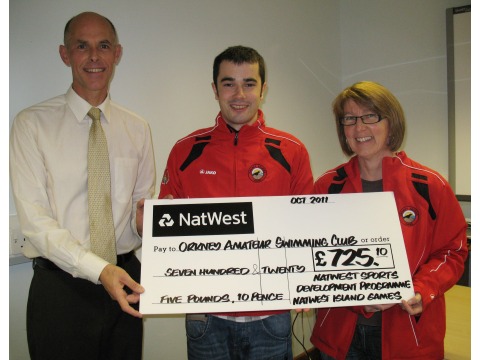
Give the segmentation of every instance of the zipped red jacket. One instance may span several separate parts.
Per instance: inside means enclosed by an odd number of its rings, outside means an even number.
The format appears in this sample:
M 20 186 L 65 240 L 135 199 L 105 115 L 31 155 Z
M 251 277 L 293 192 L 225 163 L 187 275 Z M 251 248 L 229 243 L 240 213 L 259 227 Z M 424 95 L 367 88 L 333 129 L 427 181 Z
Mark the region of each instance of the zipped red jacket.
M 457 283 L 462 274 L 467 255 L 466 238 L 466 221 L 459 204 L 449 184 L 440 174 L 408 158 L 404 152 L 399 152 L 393 157 L 384 157 L 382 167 L 384 191 L 393 191 L 400 221 L 415 292 L 421 293 L 424 311 L 418 316 L 411 316 L 399 306 L 394 306 L 382 312 L 382 359 L 444 359 L 444 340 L 446 328 L 446 314 L 444 293 Z M 345 359 L 355 330 L 358 314 L 371 315 L 363 312 L 363 307 L 318 308 L 316 323 L 310 340 L 317 348 L 336 359 Z M 348 162 L 326 172 L 316 180 L 314 190 L 316 194 L 362 192 L 362 188 L 358 158 L 355 156 Z M 357 216 L 368 216 L 368 208 L 365 213 Z
M 311 170 L 309 156 L 305 146 L 295 137 L 290 134 L 265 126 L 263 112 L 259 109 L 257 121 L 252 125 L 245 125 L 238 131 L 228 126 L 219 112 L 216 118 L 216 124 L 212 127 L 198 130 L 179 140 L 171 150 L 161 184 L 159 198 L 163 198 L 170 193 L 175 198 L 193 198 L 302 195 L 311 194 L 313 190 L 313 176 Z M 281 313 L 286 311 L 262 311 L 258 312 L 219 313 L 216 315 L 243 316 L 260 316 Z

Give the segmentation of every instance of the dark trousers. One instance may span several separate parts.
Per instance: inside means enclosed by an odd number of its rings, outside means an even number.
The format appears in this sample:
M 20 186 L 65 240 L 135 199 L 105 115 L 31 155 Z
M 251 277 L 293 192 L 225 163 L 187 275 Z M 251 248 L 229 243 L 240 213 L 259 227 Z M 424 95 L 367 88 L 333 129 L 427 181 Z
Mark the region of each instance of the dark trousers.
M 87 360 L 114 360 L 121 359 L 130 360 L 141 359 L 142 351 L 143 321 L 123 312 L 116 301 L 112 300 L 101 284 L 97 285 L 87 280 L 75 278 L 69 274 L 59 269 L 50 268 L 34 261 L 34 273 L 30 287 L 27 308 L 27 336 L 30 355 L 32 360 Z M 126 270 L 135 281 L 140 282 L 140 261 L 133 255 L 123 264 L 118 265 Z
M 355 332 L 347 355 L 345 360 L 382 360 L 382 326 L 374 326 L 359 324 L 357 323 Z M 336 359 L 320 351 L 320 359 L 323 360 L 337 360 Z

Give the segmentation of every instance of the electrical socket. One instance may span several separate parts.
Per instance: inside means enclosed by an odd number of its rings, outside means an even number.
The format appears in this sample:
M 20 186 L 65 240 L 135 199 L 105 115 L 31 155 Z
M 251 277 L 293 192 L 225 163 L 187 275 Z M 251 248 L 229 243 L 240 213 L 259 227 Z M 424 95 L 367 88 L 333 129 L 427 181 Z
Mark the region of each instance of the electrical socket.
M 9 229 L 10 249 L 10 255 L 13 256 L 18 255 L 22 255 L 22 249 L 25 244 L 26 239 L 20 229 L 18 220 L 17 215 L 10 215 Z

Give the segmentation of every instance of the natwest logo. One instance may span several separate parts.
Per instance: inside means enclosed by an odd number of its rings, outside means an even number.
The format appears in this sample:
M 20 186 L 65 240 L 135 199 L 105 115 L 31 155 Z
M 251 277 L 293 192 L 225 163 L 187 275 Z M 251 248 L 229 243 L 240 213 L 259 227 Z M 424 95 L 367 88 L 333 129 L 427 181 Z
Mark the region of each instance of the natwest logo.
M 213 203 L 178 205 L 155 205 L 153 208 L 153 218 L 152 237 L 181 236 L 204 235 L 241 234 L 254 233 L 253 211 L 251 202 L 237 202 L 229 203 Z
M 165 213 L 159 221 L 159 225 L 162 227 L 169 226 L 167 227 L 173 226 L 174 222 L 169 214 L 167 213 L 166 215 Z
M 203 212 L 199 215 L 189 213 L 185 214 L 180 213 L 179 216 L 180 226 L 184 225 L 187 226 L 201 226 L 222 225 L 220 224 L 228 225 L 232 225 L 247 224 L 246 219 L 247 214 L 243 211 L 239 214 L 225 214 L 222 212 Z M 169 215 L 165 214 L 164 216 Z

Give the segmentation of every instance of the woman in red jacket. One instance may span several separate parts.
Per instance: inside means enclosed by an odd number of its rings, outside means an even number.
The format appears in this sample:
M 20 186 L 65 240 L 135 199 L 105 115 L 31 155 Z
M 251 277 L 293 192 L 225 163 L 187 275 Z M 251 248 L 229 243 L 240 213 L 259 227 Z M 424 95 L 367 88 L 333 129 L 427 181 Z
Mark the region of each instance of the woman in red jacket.
M 359 82 L 347 88 L 338 95 L 333 104 L 338 136 L 342 150 L 348 156 L 352 156 L 348 162 L 328 171 L 316 180 L 315 189 L 317 194 L 392 191 L 395 197 L 415 292 L 415 296 L 398 304 L 318 309 L 316 323 L 310 340 L 321 352 L 324 359 L 443 359 L 446 318 L 444 293 L 454 285 L 462 275 L 467 254 L 466 241 L 466 222 L 458 202 L 449 184 L 439 173 L 412 160 L 403 151 L 398 152 L 404 138 L 405 122 L 403 110 L 395 96 L 383 86 L 373 82 Z

